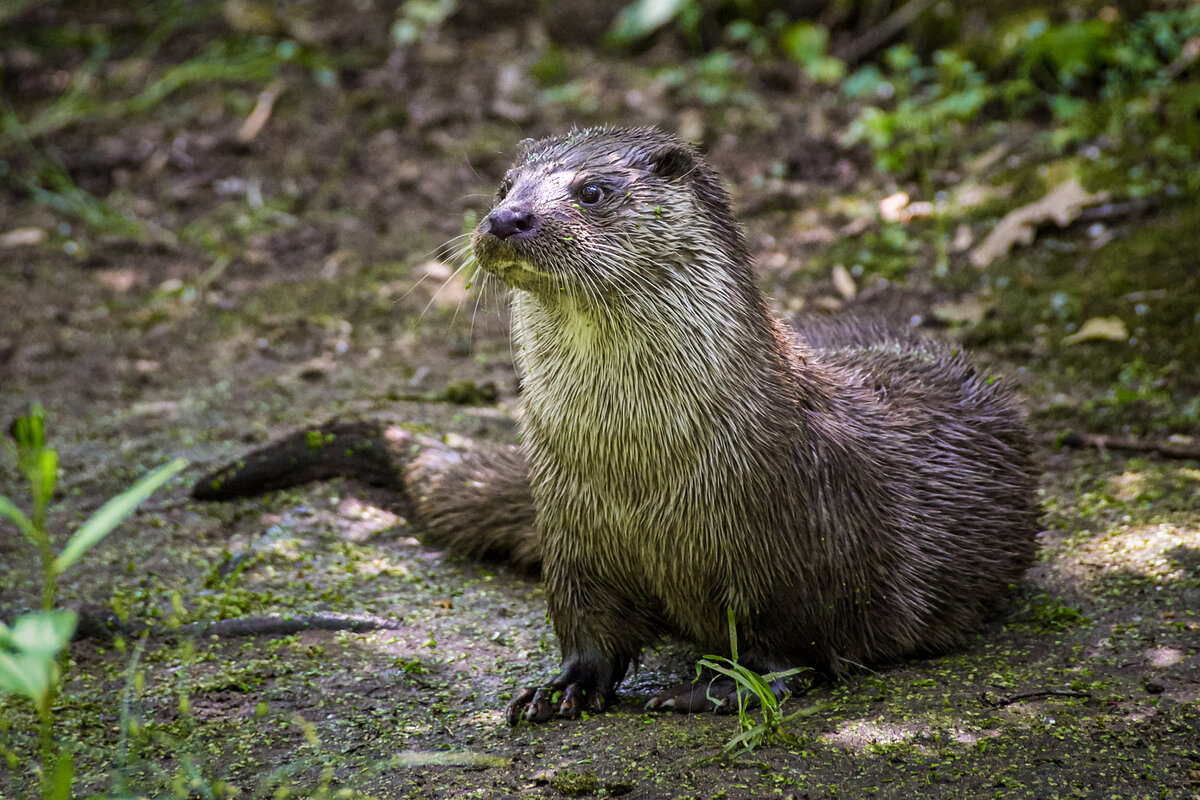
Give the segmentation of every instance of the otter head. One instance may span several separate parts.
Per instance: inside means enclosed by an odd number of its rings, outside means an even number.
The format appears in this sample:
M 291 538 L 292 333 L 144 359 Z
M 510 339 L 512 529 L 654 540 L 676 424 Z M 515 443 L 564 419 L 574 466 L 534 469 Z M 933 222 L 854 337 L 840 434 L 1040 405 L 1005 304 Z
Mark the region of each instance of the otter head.
M 605 127 L 576 131 L 563 136 L 522 143 L 518 161 L 506 174 L 498 190 L 494 207 L 476 228 L 471 242 L 479 265 L 515 289 L 527 291 L 547 305 L 566 299 L 611 307 L 615 300 L 671 287 L 717 285 L 749 277 L 745 241 L 718 178 L 690 144 L 652 128 L 625 129 Z

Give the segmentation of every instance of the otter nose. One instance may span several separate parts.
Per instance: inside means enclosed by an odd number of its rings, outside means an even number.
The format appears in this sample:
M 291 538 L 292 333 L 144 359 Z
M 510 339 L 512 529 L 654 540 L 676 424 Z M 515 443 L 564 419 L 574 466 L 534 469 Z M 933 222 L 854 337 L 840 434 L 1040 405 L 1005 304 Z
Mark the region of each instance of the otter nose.
M 501 239 L 506 239 L 532 231 L 536 228 L 537 219 L 531 210 L 526 207 L 503 207 L 493 210 L 489 215 L 489 227 L 492 234 Z

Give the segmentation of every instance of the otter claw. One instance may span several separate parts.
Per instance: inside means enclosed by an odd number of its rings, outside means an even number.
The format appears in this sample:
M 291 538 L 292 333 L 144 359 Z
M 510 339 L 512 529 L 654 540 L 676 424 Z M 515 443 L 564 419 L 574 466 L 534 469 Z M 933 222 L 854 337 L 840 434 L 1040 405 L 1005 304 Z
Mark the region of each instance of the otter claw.
M 537 723 L 544 722 L 553 717 L 556 711 L 553 701 L 553 696 L 556 690 L 551 687 L 543 687 L 537 689 L 530 702 L 528 707 L 523 716 L 526 720 Z
M 523 713 L 530 704 L 537 691 L 537 687 L 527 687 L 514 697 L 506 708 L 506 717 L 510 725 L 514 726 L 518 725 L 524 715 Z
M 550 686 L 544 687 L 526 687 L 511 701 L 506 710 L 507 719 L 510 725 L 516 726 L 523 720 L 536 723 L 545 722 L 554 716 L 556 710 L 553 701 L 553 694 L 558 690 Z
M 570 719 L 578 718 L 581 712 L 584 699 L 584 694 L 577 684 L 571 684 L 564 691 L 558 712 L 560 716 Z
M 509 724 L 515 726 L 523 720 L 535 723 L 545 722 L 556 715 L 569 719 L 577 719 L 585 711 L 599 711 L 603 709 L 603 701 L 598 692 L 590 691 L 578 683 L 569 683 L 561 692 L 561 696 L 556 705 L 554 697 L 560 690 L 556 686 L 527 687 L 514 697 L 505 711 Z

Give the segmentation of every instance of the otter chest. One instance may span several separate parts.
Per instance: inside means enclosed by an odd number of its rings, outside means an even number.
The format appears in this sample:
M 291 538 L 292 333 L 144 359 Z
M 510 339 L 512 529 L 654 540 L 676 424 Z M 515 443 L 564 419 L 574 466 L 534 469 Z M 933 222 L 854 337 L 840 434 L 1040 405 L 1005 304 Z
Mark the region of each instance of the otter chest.
M 701 385 L 707 376 L 697 373 L 694 353 L 681 352 L 668 341 L 617 335 L 591 327 L 580 318 L 568 318 L 567 323 L 521 330 L 518 339 L 523 388 L 523 429 L 533 461 L 555 462 L 557 469 L 615 501 L 623 488 L 636 495 L 677 491 L 723 442 L 710 388 Z
M 607 591 L 628 591 L 662 607 L 664 614 L 686 630 L 688 615 L 719 619 L 731 581 L 729 574 L 739 530 L 737 472 L 744 460 L 737 451 L 736 410 L 719 406 L 725 394 L 713 386 L 712 371 L 692 352 L 635 342 L 592 339 L 586 331 L 548 330 L 533 338 L 526 329 L 519 338 L 523 388 L 522 430 L 532 469 L 533 488 L 548 560 L 561 559 L 573 574 L 587 573 Z

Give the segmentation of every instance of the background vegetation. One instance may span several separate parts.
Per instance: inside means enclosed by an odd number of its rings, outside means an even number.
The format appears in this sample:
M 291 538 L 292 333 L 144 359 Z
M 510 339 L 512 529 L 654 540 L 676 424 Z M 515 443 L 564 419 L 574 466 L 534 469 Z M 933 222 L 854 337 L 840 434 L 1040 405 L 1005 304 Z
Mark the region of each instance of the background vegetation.
M 22 418 L 0 476 L 0 797 L 634 796 L 639 797 L 1190 797 L 1200 791 L 1198 624 L 1200 568 L 1200 6 L 1182 2 L 969 3 L 872 0 L 555 2 L 155 0 L 133 3 L 0 1 L 0 419 Z M 820 685 L 755 719 L 650 717 L 637 709 L 655 687 L 692 672 L 695 654 L 656 651 L 623 689 L 631 702 L 595 719 L 507 734 L 498 714 L 514 686 L 549 674 L 557 660 L 538 586 L 498 568 L 450 562 L 418 545 L 389 497 L 338 482 L 217 508 L 190 504 L 178 456 L 214 465 L 274 435 L 332 416 L 388 415 L 444 435 L 511 440 L 516 399 L 502 298 L 478 294 L 451 262 L 455 239 L 485 212 L 517 139 L 597 123 L 660 124 L 700 143 L 727 179 L 776 310 L 875 313 L 963 343 L 994 373 L 1019 382 L 1045 449 L 1043 556 L 1001 620 L 968 651 Z M 228 621 L 268 620 L 257 636 L 239 637 Z

